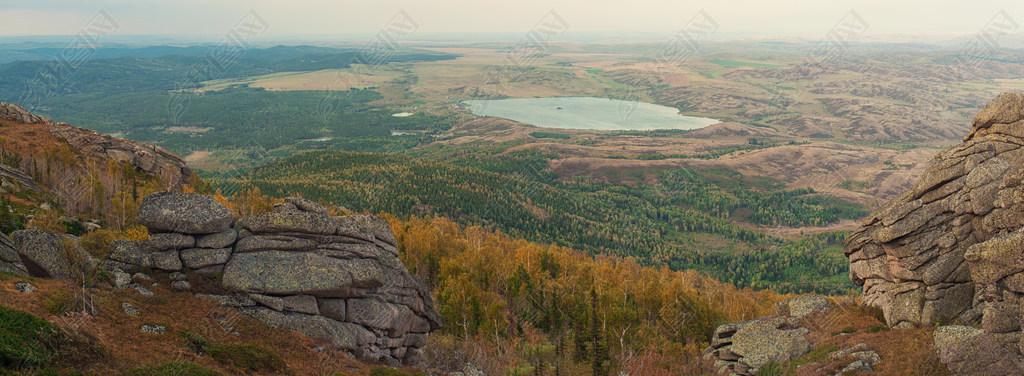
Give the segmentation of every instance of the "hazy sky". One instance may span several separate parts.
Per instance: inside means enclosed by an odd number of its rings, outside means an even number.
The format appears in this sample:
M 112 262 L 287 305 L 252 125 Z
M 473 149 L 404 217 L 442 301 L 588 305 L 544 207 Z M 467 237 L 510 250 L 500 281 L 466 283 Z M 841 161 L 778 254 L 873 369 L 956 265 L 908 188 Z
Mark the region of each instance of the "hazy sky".
M 250 9 L 257 11 L 271 27 L 261 37 L 272 39 L 307 36 L 372 35 L 400 10 L 404 9 L 419 25 L 419 34 L 459 32 L 490 33 L 526 33 L 552 8 L 570 25 L 567 34 L 594 32 L 633 32 L 670 33 L 682 27 L 698 10 L 703 9 L 719 24 L 718 35 L 775 37 L 797 35 L 820 38 L 852 8 L 869 24 L 868 35 L 901 34 L 972 33 L 979 31 L 1001 8 L 1024 25 L 1024 1 L 968 0 L 932 0 L 924 1 L 876 0 L 843 1 L 817 0 L 774 1 L 766 0 L 669 1 L 637 0 L 530 0 L 508 1 L 474 0 L 248 0 L 97 0 L 32 0 L 20 1 L 0 0 L 0 13 L 5 21 L 0 24 L 0 36 L 75 34 L 98 10 L 105 10 L 119 25 L 116 35 L 173 35 L 187 37 L 222 35 Z

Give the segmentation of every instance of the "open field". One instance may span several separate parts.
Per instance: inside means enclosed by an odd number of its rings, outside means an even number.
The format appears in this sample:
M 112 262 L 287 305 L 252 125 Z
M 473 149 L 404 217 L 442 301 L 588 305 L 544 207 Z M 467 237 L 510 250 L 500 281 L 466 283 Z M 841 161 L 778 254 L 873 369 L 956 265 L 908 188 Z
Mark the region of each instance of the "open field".
M 362 66 L 353 66 L 352 68 L 323 70 L 307 72 L 281 72 L 272 74 L 241 78 L 212 80 L 203 82 L 202 88 L 195 90 L 200 92 L 221 90 L 236 85 L 247 85 L 273 91 L 316 90 L 339 90 L 360 89 L 379 86 L 401 76 L 401 71 L 385 69 L 373 69 Z

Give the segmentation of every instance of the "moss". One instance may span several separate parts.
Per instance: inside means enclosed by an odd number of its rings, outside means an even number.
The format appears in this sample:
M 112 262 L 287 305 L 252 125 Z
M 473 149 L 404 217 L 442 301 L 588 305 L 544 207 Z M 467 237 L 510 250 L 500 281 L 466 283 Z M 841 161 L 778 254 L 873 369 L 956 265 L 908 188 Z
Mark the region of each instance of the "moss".
M 123 376 L 221 376 L 219 372 L 207 369 L 195 364 L 186 362 L 171 362 L 161 366 L 153 367 L 137 368 L 124 373 Z
M 869 328 L 864 331 L 867 333 L 874 333 L 882 331 L 889 331 L 890 329 L 888 326 L 884 325 L 878 325 Z
M 0 368 L 30 367 L 42 365 L 48 362 L 55 353 L 51 345 L 58 334 L 55 326 L 40 318 L 24 312 L 0 306 Z
M 192 350 L 196 353 L 202 355 L 209 351 L 209 344 L 203 337 L 196 333 L 188 331 L 184 331 L 179 334 L 186 340 L 186 346 Z
M 396 369 L 385 367 L 376 367 L 371 370 L 370 376 L 427 376 L 422 373 L 412 373 Z
M 267 371 L 280 372 L 286 369 L 287 365 L 281 357 L 274 353 L 262 347 L 250 345 L 211 345 L 207 346 L 210 356 L 220 363 L 230 365 L 255 371 Z

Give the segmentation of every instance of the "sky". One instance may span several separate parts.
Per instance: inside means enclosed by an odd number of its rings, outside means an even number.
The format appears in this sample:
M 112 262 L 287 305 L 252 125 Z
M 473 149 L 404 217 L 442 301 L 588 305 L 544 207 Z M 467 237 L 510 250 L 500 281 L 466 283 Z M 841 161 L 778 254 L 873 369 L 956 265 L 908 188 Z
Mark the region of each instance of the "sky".
M 477 0 L 163 0 L 0 0 L 0 13 L 5 21 L 0 24 L 0 37 L 44 35 L 72 35 L 77 33 L 102 9 L 117 23 L 116 35 L 164 35 L 185 38 L 221 37 L 252 9 L 265 21 L 267 26 L 261 37 L 271 39 L 348 36 L 353 38 L 368 37 L 385 27 L 394 16 L 403 10 L 416 25 L 416 33 L 423 36 L 445 33 L 467 33 L 468 37 L 490 33 L 526 33 L 553 9 L 567 24 L 565 38 L 594 32 L 604 35 L 668 35 L 682 28 L 702 9 L 718 26 L 717 36 L 739 38 L 822 37 L 853 9 L 867 25 L 864 35 L 868 38 L 909 38 L 913 36 L 971 35 L 978 32 L 1003 9 L 1012 21 L 1024 24 L 1024 1 L 970 0 L 932 0 L 924 1 L 878 0 L 841 1 L 823 0 L 732 0 L 700 1 L 658 0 L 529 0 L 507 1 Z

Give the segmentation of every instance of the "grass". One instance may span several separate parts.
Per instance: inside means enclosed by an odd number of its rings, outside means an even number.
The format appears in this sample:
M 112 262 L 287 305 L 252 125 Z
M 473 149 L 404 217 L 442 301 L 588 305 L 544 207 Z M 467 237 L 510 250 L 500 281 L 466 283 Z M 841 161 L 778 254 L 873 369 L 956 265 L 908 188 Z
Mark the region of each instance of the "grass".
M 219 363 L 259 372 L 264 371 L 279 373 L 287 369 L 287 364 L 282 357 L 263 347 L 252 345 L 226 344 L 211 344 L 199 334 L 191 331 L 183 331 L 179 333 L 185 341 L 187 347 L 199 355 L 208 354 Z
M 208 351 L 211 357 L 221 364 L 228 364 L 237 367 L 257 371 L 282 372 L 288 367 L 283 358 L 267 349 L 259 346 L 247 345 L 227 344 L 229 345 L 212 345 L 208 346 Z
M 207 369 L 195 364 L 186 362 L 171 362 L 160 366 L 137 368 L 124 373 L 123 376 L 221 376 L 219 372 Z
M 36 366 L 44 364 L 55 354 L 49 345 L 57 334 L 57 328 L 43 319 L 21 311 L 0 306 L 0 368 L 11 369 Z
M 70 291 L 62 290 L 40 294 L 40 303 L 45 309 L 47 313 L 54 315 L 59 315 L 76 310 L 78 307 L 77 301 Z
M 591 74 L 595 74 L 604 72 L 604 70 L 600 69 L 586 69 L 586 72 Z
M 778 65 L 770 64 L 759 63 L 739 61 L 714 59 L 710 61 L 711 63 L 722 66 L 741 66 L 758 68 L 769 69 L 783 69 L 783 67 Z
M 606 77 L 600 76 L 593 76 L 592 78 L 599 83 L 618 89 L 633 89 L 632 86 L 619 83 Z

